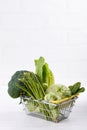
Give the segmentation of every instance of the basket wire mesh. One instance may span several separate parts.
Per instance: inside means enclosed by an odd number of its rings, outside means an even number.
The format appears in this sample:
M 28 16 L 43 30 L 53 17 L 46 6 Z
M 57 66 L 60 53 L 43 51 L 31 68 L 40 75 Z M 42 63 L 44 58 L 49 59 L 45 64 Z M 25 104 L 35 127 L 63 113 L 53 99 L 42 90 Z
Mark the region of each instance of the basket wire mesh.
M 64 102 L 57 104 L 51 103 L 43 100 L 43 101 L 38 100 L 34 100 L 31 98 L 29 98 L 25 97 L 24 99 L 23 97 L 23 102 L 22 102 L 24 106 L 24 110 L 26 111 L 26 114 L 41 118 L 51 121 L 56 122 L 58 122 L 69 117 L 70 113 L 71 112 L 74 105 L 75 101 L 77 98 L 78 97 L 75 97 Z

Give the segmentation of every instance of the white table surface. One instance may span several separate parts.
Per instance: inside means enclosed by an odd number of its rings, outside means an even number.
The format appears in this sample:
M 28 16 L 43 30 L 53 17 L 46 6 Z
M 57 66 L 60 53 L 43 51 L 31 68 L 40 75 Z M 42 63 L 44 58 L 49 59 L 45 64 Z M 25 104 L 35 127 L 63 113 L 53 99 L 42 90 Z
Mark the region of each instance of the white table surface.
M 19 99 L 13 99 L 8 95 L 7 90 L 7 86 L 1 86 L 0 89 L 0 130 L 32 130 L 58 130 L 56 129 L 63 130 L 87 130 L 87 96 L 87 92 L 84 93 L 80 95 L 75 104 L 74 109 L 73 107 L 72 112 L 69 117 L 69 118 L 58 123 L 54 123 L 46 120 L 35 117 L 30 116 L 25 114 L 25 111 L 23 111 L 23 106 L 18 104 L 19 103 Z

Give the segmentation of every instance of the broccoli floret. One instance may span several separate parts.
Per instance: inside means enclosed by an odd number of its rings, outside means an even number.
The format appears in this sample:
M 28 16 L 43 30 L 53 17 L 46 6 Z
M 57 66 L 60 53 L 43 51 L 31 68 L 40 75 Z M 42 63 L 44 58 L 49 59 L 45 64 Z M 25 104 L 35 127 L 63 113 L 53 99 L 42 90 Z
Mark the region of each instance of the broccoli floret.
M 24 92 L 19 88 L 18 89 L 17 84 L 19 84 L 24 87 L 26 86 L 19 80 L 18 79 L 22 78 L 24 74 L 24 73 L 28 73 L 28 71 L 24 70 L 25 71 L 21 70 L 23 71 L 16 71 L 12 77 L 11 78 L 11 79 L 8 84 L 8 93 L 12 98 L 16 98 L 20 97 L 21 94 L 26 93 Z

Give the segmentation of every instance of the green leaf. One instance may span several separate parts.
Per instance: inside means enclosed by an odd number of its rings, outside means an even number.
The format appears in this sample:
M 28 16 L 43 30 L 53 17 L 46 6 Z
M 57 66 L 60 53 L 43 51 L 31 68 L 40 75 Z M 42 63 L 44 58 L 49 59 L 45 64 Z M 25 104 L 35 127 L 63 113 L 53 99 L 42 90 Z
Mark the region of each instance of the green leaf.
M 43 76 L 42 78 L 42 73 L 43 69 L 42 68 L 45 62 L 45 59 L 42 57 L 38 58 L 40 59 L 34 60 L 35 62 L 36 70 L 35 70 L 37 75 L 40 77 L 40 78 L 42 82 Z
M 43 83 L 47 83 L 48 86 L 52 85 L 53 83 L 54 85 L 54 77 L 52 72 L 49 68 L 49 66 L 46 62 L 43 66 L 43 71 L 42 76 L 43 74 L 42 78 L 43 76 Z
M 35 70 L 37 75 L 39 76 L 43 84 L 44 84 L 44 83 L 48 85 L 46 86 L 49 86 L 53 84 L 54 84 L 54 76 L 52 72 L 49 67 L 49 66 L 45 61 L 44 57 L 40 57 L 39 59 L 35 60 L 35 64 L 36 70 Z

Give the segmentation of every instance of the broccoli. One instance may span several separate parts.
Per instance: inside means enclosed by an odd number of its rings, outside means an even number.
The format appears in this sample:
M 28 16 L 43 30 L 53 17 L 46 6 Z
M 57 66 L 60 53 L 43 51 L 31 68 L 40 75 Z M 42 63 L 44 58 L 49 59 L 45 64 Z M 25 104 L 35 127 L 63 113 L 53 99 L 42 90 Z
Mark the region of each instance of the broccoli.
M 8 93 L 12 98 L 16 98 L 20 97 L 20 95 L 24 93 L 25 94 L 26 94 L 23 90 L 17 87 L 17 84 L 19 84 L 23 87 L 25 87 L 25 85 L 20 81 L 18 79 L 23 77 L 24 75 L 24 73 L 28 73 L 28 71 L 24 70 L 19 70 L 21 71 L 16 71 L 12 77 L 11 78 L 11 79 L 8 84 Z

